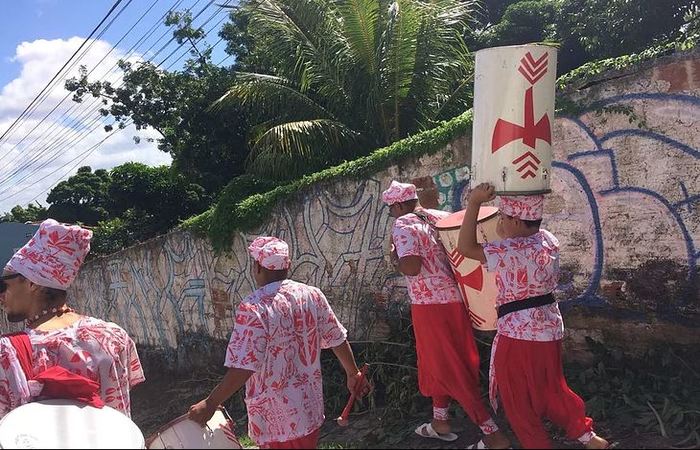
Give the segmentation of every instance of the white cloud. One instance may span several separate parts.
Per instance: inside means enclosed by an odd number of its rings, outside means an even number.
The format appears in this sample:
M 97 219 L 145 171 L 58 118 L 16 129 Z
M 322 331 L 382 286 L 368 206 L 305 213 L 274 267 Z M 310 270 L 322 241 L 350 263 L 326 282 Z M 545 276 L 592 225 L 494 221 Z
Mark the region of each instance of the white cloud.
M 109 135 L 100 126 L 97 101 L 89 97 L 84 104 L 75 104 L 69 97 L 39 126 L 40 120 L 54 108 L 68 93 L 63 86 L 64 79 L 78 74 L 78 65 L 84 65 L 90 70 L 95 69 L 89 79 L 107 79 L 117 84 L 121 76 L 119 69 L 111 70 L 118 60 L 128 55 L 116 49 L 110 53 L 111 45 L 104 41 L 94 41 L 88 52 L 80 59 L 78 64 L 50 90 L 46 99 L 0 145 L 0 212 L 6 211 L 16 204 L 25 204 L 37 197 L 43 203 L 47 194 L 43 192 L 75 172 L 79 166 L 88 165 L 92 167 L 108 169 L 128 161 L 137 161 L 152 165 L 170 164 L 171 157 L 157 149 L 155 142 L 147 142 L 147 138 L 158 138 L 154 130 L 138 131 L 132 126 L 118 132 L 92 151 L 89 150 Z M 73 37 L 68 39 L 38 40 L 19 44 L 11 61 L 22 66 L 19 76 L 0 89 L 0 133 L 3 133 L 83 42 L 83 38 Z M 135 144 L 133 135 L 141 136 L 141 143 Z M 140 55 L 130 55 L 128 59 L 138 60 Z

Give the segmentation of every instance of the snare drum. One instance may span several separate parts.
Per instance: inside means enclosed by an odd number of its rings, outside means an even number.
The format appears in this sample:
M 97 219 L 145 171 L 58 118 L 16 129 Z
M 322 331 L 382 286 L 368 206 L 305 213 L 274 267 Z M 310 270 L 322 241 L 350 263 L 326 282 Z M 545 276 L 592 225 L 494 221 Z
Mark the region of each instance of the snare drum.
M 181 416 L 167 424 L 147 439 L 147 449 L 187 449 L 196 448 L 219 449 L 238 449 L 242 448 L 234 433 L 234 425 L 227 412 L 223 407 L 220 406 L 204 428 L 195 422 L 189 419 L 187 414 Z
M 146 449 L 143 435 L 137 426 L 124 414 L 110 407 L 97 408 L 69 400 L 47 400 L 28 403 L 13 410 L 0 421 L 0 448 L 16 448 L 20 449 L 41 448 L 74 449 L 110 449 L 114 448 L 131 449 Z

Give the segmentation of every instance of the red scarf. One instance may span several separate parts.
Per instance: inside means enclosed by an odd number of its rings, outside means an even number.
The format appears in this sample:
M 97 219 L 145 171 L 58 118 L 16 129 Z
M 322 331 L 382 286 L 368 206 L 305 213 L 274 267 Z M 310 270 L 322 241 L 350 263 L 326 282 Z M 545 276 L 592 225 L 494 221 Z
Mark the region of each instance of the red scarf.
M 28 336 L 24 331 L 3 336 L 8 338 L 15 349 L 19 363 L 28 381 L 32 380 L 42 383 L 44 387 L 41 392 L 41 397 L 48 399 L 64 399 L 75 400 L 99 408 L 103 407 L 104 403 L 99 394 L 100 384 L 81 375 L 75 374 L 60 366 L 54 366 L 32 377 L 33 369 L 33 352 L 31 342 Z

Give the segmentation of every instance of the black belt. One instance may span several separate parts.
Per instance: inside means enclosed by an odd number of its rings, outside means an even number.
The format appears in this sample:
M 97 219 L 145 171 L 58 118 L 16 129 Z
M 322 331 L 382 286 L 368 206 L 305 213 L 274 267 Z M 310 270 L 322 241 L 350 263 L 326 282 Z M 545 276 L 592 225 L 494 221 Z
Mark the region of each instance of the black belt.
M 523 300 L 510 302 L 498 307 L 497 312 L 498 318 L 501 318 L 508 314 L 518 311 L 547 305 L 555 303 L 556 301 L 553 295 L 551 293 L 540 296 L 533 297 Z

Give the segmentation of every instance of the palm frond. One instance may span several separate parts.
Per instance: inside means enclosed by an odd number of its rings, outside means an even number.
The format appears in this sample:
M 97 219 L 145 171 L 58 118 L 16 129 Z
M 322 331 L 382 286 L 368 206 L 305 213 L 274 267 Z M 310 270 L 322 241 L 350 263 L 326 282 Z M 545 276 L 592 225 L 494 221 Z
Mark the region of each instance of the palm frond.
M 253 173 L 273 179 L 289 179 L 329 165 L 339 160 L 350 146 L 358 142 L 360 138 L 360 133 L 350 129 L 341 122 L 325 119 L 308 120 L 283 123 L 272 127 L 262 134 L 253 147 L 248 162 L 248 170 Z

